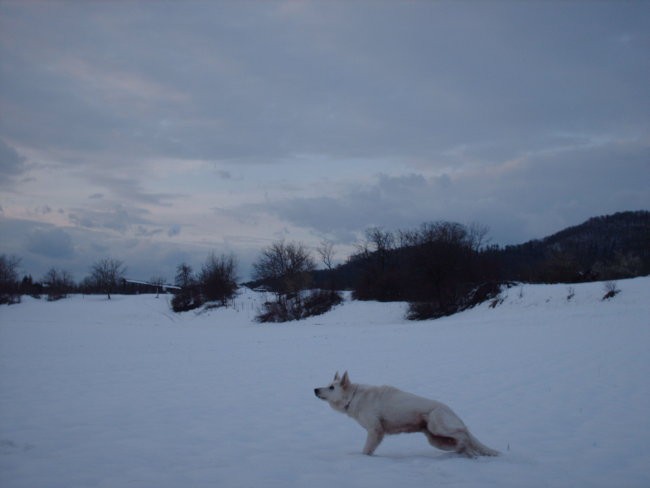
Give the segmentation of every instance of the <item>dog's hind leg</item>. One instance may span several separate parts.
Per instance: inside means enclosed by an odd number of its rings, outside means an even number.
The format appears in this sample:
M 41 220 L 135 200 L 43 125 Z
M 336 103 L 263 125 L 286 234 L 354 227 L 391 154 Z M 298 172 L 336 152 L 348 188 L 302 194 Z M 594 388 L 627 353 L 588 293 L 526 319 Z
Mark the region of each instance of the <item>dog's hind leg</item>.
M 451 410 L 451 409 L 447 408 L 437 408 L 429 413 L 426 435 L 430 443 L 436 447 L 445 450 L 455 451 L 468 457 L 485 456 L 498 456 L 499 452 L 488 447 L 479 442 L 469 431 L 460 418 Z
M 428 416 L 426 437 L 433 446 L 446 451 L 453 451 L 470 456 L 473 456 L 467 449 L 469 442 L 469 436 L 467 428 L 462 421 L 452 410 L 445 406 L 441 406 L 431 411 Z
M 433 434 L 427 430 L 423 432 L 426 436 L 428 441 L 432 446 L 442 450 L 449 451 L 457 451 L 457 442 L 455 438 L 438 435 Z
M 383 439 L 384 435 L 384 431 L 377 429 L 368 429 L 367 439 L 364 447 L 362 453 L 368 455 L 372 455 Z

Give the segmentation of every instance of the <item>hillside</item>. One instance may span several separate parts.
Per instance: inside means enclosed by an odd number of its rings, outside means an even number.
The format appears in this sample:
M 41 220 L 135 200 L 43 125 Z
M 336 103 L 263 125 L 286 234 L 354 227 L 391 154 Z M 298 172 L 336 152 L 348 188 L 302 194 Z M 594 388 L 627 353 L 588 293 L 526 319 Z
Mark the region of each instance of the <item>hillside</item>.
M 364 251 L 353 256 L 345 263 L 330 271 L 317 271 L 312 274 L 314 286 L 326 287 L 333 283 L 336 287 L 354 290 L 356 297 L 362 299 L 399 300 L 442 303 L 441 308 L 449 308 L 454 311 L 470 290 L 483 283 L 517 281 L 533 283 L 582 282 L 630 278 L 650 274 L 650 211 L 634 211 L 593 218 L 579 225 L 565 229 L 542 239 L 506 247 L 492 246 L 476 250 L 472 229 L 459 224 L 443 222 L 424 225 L 422 230 L 393 233 L 385 233 L 384 237 L 394 245 L 381 250 L 372 242 L 367 243 Z M 414 245 L 403 237 L 420 233 Z M 449 229 L 458 234 L 450 237 Z M 436 235 L 438 227 L 444 231 Z
M 494 309 L 489 303 L 440 320 L 411 323 L 403 319 L 407 304 L 349 301 L 325 315 L 282 325 L 259 325 L 252 320 L 265 295 L 244 289 L 230 308 L 180 314 L 169 313 L 168 296 L 73 297 L 53 303 L 26 297 L 22 304 L 0 307 L 0 485 L 4 488 L 33 487 L 238 487 L 392 487 L 406 483 L 411 487 L 449 486 L 456 487 L 650 486 L 647 409 L 650 402 L 650 357 L 646 351 L 650 340 L 650 277 L 618 281 L 619 295 L 603 302 L 604 283 L 568 285 L 520 285 L 507 289 Z M 449 403 L 481 441 L 503 452 L 499 458 L 469 460 L 432 449 L 421 435 L 387 437 L 372 459 L 359 454 L 366 434 L 359 426 L 314 397 L 313 388 L 327 384 L 336 370 L 348 369 L 353 381 L 393 385 Z
M 608 216 L 594 217 L 579 225 L 570 227 L 545 238 L 498 250 L 496 254 L 501 264 L 504 279 L 534 281 L 587 281 L 597 279 L 617 279 L 650 274 L 650 212 L 646 211 L 616 213 Z

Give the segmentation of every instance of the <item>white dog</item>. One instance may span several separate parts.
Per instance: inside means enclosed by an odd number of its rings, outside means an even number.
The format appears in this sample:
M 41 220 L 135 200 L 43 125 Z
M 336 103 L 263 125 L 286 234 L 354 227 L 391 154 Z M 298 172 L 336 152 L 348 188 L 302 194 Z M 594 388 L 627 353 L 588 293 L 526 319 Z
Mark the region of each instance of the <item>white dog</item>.
M 481 456 L 497 456 L 499 452 L 485 446 L 472 435 L 459 417 L 445 404 L 411 394 L 389 386 L 371 386 L 351 383 L 346 371 L 341 379 L 337 372 L 333 381 L 329 386 L 314 389 L 317 397 L 327 401 L 332 408 L 353 418 L 367 430 L 367 439 L 362 453 L 372 455 L 386 434 L 423 432 L 432 446 L 447 451 L 454 451 L 470 457 Z

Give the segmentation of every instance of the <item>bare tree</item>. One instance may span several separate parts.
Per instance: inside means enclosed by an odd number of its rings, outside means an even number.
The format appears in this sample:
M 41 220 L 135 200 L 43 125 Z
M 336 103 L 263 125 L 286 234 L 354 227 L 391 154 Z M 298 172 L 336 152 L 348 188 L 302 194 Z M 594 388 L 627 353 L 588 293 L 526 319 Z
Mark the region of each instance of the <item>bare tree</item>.
M 333 266 L 333 258 L 335 253 L 333 249 L 334 245 L 331 241 L 324 239 L 320 244 L 317 251 L 321 258 L 322 262 L 328 270 L 332 270 Z
M 193 285 L 196 281 L 192 267 L 186 263 L 182 263 L 177 266 L 176 270 L 175 281 L 175 285 L 181 287 L 182 289 L 187 288 Z
M 106 293 L 109 300 L 111 299 L 111 295 L 117 288 L 120 282 L 123 280 L 126 269 L 122 261 L 110 258 L 104 258 L 94 263 L 91 268 L 91 278 L 97 288 Z
M 293 294 L 305 288 L 309 281 L 309 273 L 315 269 L 315 263 L 305 246 L 301 243 L 287 243 L 281 241 L 272 244 L 261 252 L 261 256 L 253 265 L 254 271 L 253 275 L 255 279 L 267 281 L 279 295 L 288 295 Z
M 481 224 L 477 222 L 472 222 L 468 227 L 468 238 L 471 248 L 475 251 L 480 251 L 489 244 L 490 240 L 488 237 L 489 233 L 489 227 L 485 225 Z
M 48 301 L 54 301 L 64 298 L 74 289 L 74 283 L 71 274 L 65 270 L 59 270 L 53 267 L 49 269 L 42 280 L 44 285 L 47 286 Z
M 264 281 L 272 288 L 276 295 L 276 300 L 263 304 L 263 310 L 256 318 L 261 322 L 282 322 L 299 319 L 305 317 L 310 300 L 304 301 L 301 292 L 306 289 L 310 281 L 310 272 L 315 269 L 315 263 L 308 251 L 302 243 L 287 243 L 280 241 L 273 244 L 263 250 L 261 255 L 254 265 L 254 278 Z
M 366 241 L 375 246 L 375 252 L 382 254 L 387 252 L 394 248 L 395 244 L 395 236 L 392 232 L 384 230 L 378 227 L 372 227 L 366 230 Z
M 8 256 L 3 253 L 0 257 L 0 304 L 10 304 L 20 302 L 20 296 L 18 292 L 18 268 L 20 264 L 20 258 L 13 256 Z
M 176 312 L 188 311 L 202 306 L 204 302 L 197 279 L 191 266 L 186 263 L 181 263 L 176 267 L 175 285 L 181 288 L 176 292 L 171 302 L 172 309 Z
M 226 305 L 227 301 L 234 296 L 238 288 L 236 270 L 237 262 L 233 254 L 217 256 L 212 252 L 206 260 L 201 271 L 199 278 L 202 293 L 206 301 L 217 301 L 222 305 Z
M 156 289 L 156 298 L 158 298 L 161 290 L 166 281 L 164 277 L 157 275 L 150 277 L 149 283 L 151 283 Z

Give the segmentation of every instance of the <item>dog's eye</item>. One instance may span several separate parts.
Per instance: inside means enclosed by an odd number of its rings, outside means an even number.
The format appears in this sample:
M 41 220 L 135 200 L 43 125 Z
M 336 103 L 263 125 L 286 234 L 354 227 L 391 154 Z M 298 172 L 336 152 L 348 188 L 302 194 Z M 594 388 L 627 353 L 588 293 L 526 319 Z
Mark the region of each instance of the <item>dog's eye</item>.
M 334 388 L 334 387 L 332 384 L 329 388 L 329 390 L 333 390 Z

